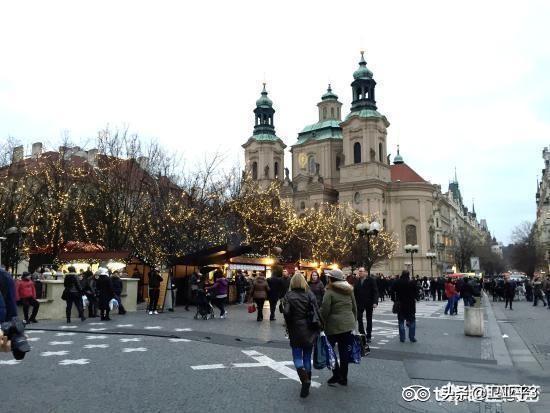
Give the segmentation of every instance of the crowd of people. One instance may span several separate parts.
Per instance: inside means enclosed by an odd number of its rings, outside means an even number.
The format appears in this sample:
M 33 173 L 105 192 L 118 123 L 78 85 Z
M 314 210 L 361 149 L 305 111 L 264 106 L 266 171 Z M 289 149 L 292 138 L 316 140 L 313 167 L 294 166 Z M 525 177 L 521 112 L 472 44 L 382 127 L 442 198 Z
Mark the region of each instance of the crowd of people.
M 505 308 L 513 309 L 513 304 L 514 300 L 525 300 L 533 303 L 533 306 L 538 306 L 538 302 L 542 302 L 542 306 L 550 310 L 550 273 L 544 277 L 536 273 L 532 279 L 528 277 L 523 277 L 514 279 L 508 273 L 501 277 L 487 277 L 484 282 L 483 287 L 493 298 L 493 302 L 505 301 Z

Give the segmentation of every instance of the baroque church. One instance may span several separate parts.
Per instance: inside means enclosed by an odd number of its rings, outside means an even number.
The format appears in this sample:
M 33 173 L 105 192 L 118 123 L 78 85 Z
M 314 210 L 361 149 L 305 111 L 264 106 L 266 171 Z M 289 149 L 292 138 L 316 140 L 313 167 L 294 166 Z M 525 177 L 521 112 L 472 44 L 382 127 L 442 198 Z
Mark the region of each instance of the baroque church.
M 387 275 L 399 273 L 411 263 L 410 254 L 406 254 L 403 247 L 407 244 L 418 244 L 420 248 L 414 259 L 414 273 L 430 276 L 431 268 L 426 253 L 436 251 L 439 238 L 437 231 L 440 201 L 448 194 L 441 194 L 441 187 L 428 182 L 406 164 L 398 149 L 392 165 L 387 151 L 389 120 L 378 109 L 375 97 L 376 82 L 361 51 L 361 57 L 351 83 L 352 104 L 349 111 L 342 120 L 342 104 L 330 85 L 318 104 L 318 121 L 305 127 L 298 135 L 297 140 L 290 148 L 292 159 L 292 174 L 284 165 L 284 152 L 287 146 L 275 133 L 273 103 L 264 87 L 254 109 L 255 119 L 253 134 L 244 145 L 246 169 L 261 186 L 265 186 L 276 180 L 282 183 L 281 196 L 291 202 L 299 213 L 307 208 L 315 208 L 324 203 L 348 203 L 361 213 L 376 215 L 384 228 L 398 235 L 399 247 L 394 257 L 373 270 Z M 448 255 L 441 250 L 434 267 L 434 273 L 448 271 L 450 264 Z

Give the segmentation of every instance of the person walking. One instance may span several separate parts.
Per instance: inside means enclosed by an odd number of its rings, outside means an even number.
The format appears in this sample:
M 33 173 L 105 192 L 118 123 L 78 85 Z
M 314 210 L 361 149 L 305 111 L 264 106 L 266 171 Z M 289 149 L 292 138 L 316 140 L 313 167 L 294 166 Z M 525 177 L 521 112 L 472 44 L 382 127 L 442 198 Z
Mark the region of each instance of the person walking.
M 122 315 L 126 314 L 126 311 L 122 303 L 121 297 L 123 286 L 123 284 L 118 271 L 114 271 L 114 272 L 111 278 L 113 292 L 114 298 L 117 301 L 118 305 L 118 315 Z
M 277 308 L 277 304 L 279 299 L 283 297 L 286 293 L 285 289 L 286 287 L 285 283 L 282 278 L 282 268 L 278 266 L 273 267 L 271 277 L 267 281 L 269 288 L 268 296 L 270 308 L 270 321 L 276 321 L 275 312 Z
M 547 304 L 543 296 L 542 287 L 542 281 L 541 281 L 539 276 L 535 276 L 534 278 L 533 285 L 534 298 L 534 302 L 533 306 L 537 306 L 539 298 L 543 303 L 543 306 L 547 306 Z
M 269 290 L 269 286 L 264 275 L 261 271 L 255 278 L 252 283 L 250 295 L 250 300 L 253 300 L 256 305 L 257 309 L 257 321 L 260 322 L 263 320 L 263 309 L 265 301 L 268 297 Z
M 239 304 L 243 304 L 245 302 L 248 284 L 248 282 L 242 271 L 243 270 L 237 270 L 237 273 L 235 281 L 238 297 L 238 302 Z
M 325 291 L 325 286 L 321 280 L 317 272 L 313 271 L 311 274 L 311 280 L 309 283 L 309 288 L 316 298 L 317 304 L 320 307 L 322 303 L 323 298 Z
M 311 315 L 316 314 L 319 319 L 319 310 L 316 298 L 302 274 L 297 271 L 291 279 L 289 286 L 289 290 L 285 295 L 283 299 L 283 313 L 289 337 L 294 365 L 302 384 L 301 388 L 300 397 L 304 398 L 308 396 L 311 383 L 312 361 L 312 356 L 313 346 L 319 333 L 319 326 L 313 326 L 311 323 Z
M 516 291 L 516 285 L 515 281 L 510 279 L 510 275 L 506 273 L 505 278 L 504 286 L 505 306 L 505 310 L 509 304 L 510 310 L 513 310 L 512 306 Z
M 544 280 L 543 279 L 541 287 L 546 297 L 546 300 L 548 304 L 547 308 L 550 310 L 550 274 L 548 274 Z
M 418 340 L 415 338 L 416 328 L 415 316 L 416 310 L 416 302 L 418 299 L 418 292 L 415 281 L 410 280 L 410 276 L 408 271 L 403 271 L 395 286 L 396 293 L 395 298 L 398 310 L 397 312 L 400 341 L 405 343 L 406 335 L 405 323 L 408 328 L 409 336 L 409 340 L 414 343 Z
M 220 318 L 225 319 L 227 314 L 225 309 L 224 304 L 227 299 L 228 293 L 228 282 L 224 275 L 222 271 L 218 269 L 214 274 L 214 284 L 210 288 L 214 295 L 212 302 L 220 311 Z
M 285 294 L 289 291 L 290 279 L 291 279 L 289 273 L 287 269 L 283 269 L 282 277 L 283 285 L 283 291 L 281 292 L 282 296 L 287 295 Z
M 148 311 L 149 315 L 158 314 L 157 308 L 160 292 L 160 286 L 163 279 L 158 272 L 158 268 L 155 268 L 150 271 L 149 276 L 149 306 Z
M 39 302 L 36 299 L 36 291 L 34 283 L 31 279 L 31 275 L 27 272 L 23 272 L 21 280 L 16 283 L 16 293 L 17 301 L 21 301 L 23 306 L 23 311 L 25 323 L 27 324 L 31 322 L 33 323 L 37 323 L 36 317 L 40 306 Z M 29 319 L 29 307 L 32 306 L 32 313 Z
M 347 386 L 349 355 L 349 348 L 352 344 L 352 332 L 356 327 L 358 314 L 355 300 L 353 287 L 347 282 L 342 271 L 338 269 L 334 269 L 329 272 L 329 280 L 320 310 L 325 332 L 330 343 L 333 348 L 338 344 L 338 355 L 332 377 L 328 380 L 328 384 L 333 386 L 337 383 L 343 386 Z
M 361 334 L 366 335 L 367 344 L 371 342 L 372 326 L 372 319 L 373 309 L 377 307 L 378 303 L 378 290 L 376 280 L 366 272 L 365 267 L 360 267 L 358 271 L 359 278 L 355 284 L 354 289 L 354 294 L 357 306 L 357 316 L 359 332 Z M 366 313 L 367 326 L 366 333 L 363 322 L 363 312 Z
M 99 268 L 98 273 L 99 275 L 97 280 L 96 285 L 98 296 L 98 306 L 100 311 L 101 321 L 109 321 L 111 320 L 109 316 L 110 310 L 110 301 L 114 298 L 114 294 L 112 282 L 108 274 L 108 270 L 105 268 Z
M 443 299 L 443 297 L 445 282 L 444 278 L 440 276 L 437 280 L 437 297 L 438 301 L 442 301 Z
M 430 278 L 430 293 L 432 301 L 436 301 L 437 287 L 437 279 L 435 278 Z
M 448 278 L 447 282 L 445 284 L 445 294 L 447 298 L 447 304 L 444 311 L 445 315 L 449 314 L 450 311 L 450 315 L 455 315 L 454 310 L 455 300 L 457 299 L 458 295 L 454 284 L 451 278 Z
M 71 314 L 73 303 L 76 307 L 81 321 L 86 321 L 83 312 L 83 305 L 82 298 L 83 292 L 80 284 L 77 277 L 76 270 L 74 266 L 68 266 L 68 273 L 64 279 L 64 290 L 62 298 L 65 297 L 66 303 L 66 315 L 67 323 L 71 323 Z

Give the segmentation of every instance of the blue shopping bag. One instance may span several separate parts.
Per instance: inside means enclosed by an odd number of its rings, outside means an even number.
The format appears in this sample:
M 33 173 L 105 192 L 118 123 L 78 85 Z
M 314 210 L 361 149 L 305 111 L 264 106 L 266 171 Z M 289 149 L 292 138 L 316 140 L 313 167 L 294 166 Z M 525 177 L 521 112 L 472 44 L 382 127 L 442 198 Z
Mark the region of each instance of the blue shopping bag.
M 361 339 L 360 335 L 352 334 L 352 338 L 351 343 L 348 347 L 348 357 L 349 363 L 358 364 L 360 364 L 362 355 L 361 344 Z
M 316 369 L 322 369 L 324 368 L 335 369 L 336 359 L 335 353 L 326 336 L 324 332 L 321 332 L 316 341 L 314 348 L 313 367 Z

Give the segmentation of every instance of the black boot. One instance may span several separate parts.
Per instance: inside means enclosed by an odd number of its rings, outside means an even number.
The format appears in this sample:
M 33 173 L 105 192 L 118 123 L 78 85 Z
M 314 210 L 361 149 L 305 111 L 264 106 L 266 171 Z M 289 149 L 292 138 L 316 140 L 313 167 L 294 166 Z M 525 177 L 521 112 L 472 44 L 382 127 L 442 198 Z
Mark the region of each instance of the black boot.
M 70 324 L 71 322 L 71 320 L 68 316 L 67 318 L 67 324 Z
M 303 367 L 296 370 L 302 384 L 300 395 L 300 397 L 304 398 L 308 396 L 309 394 L 309 389 L 311 384 L 311 380 L 309 379 L 308 374 Z

